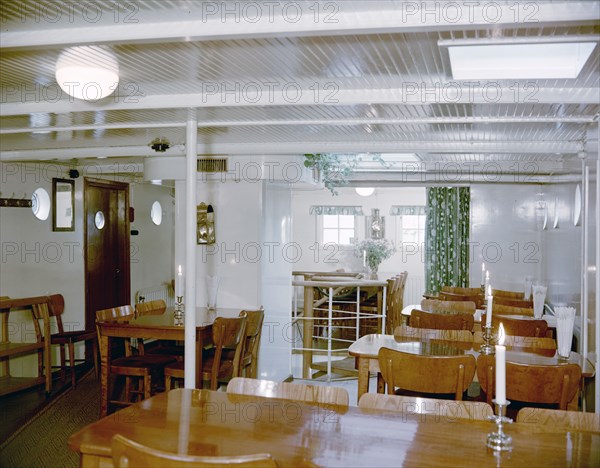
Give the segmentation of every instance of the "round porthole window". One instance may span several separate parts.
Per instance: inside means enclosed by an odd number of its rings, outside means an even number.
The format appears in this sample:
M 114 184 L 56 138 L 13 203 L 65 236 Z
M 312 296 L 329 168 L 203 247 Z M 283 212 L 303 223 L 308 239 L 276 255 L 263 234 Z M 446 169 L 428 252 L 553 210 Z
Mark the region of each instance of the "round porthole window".
M 162 223 L 162 207 L 160 203 L 161 202 L 156 201 L 152 204 L 150 216 L 153 223 L 158 226 Z
M 98 211 L 95 216 L 94 220 L 95 222 L 95 226 L 100 230 L 104 227 L 105 223 L 105 217 L 102 211 Z
M 42 188 L 37 188 L 33 193 L 32 198 L 32 211 L 36 218 L 41 220 L 45 220 L 48 218 L 50 211 L 50 198 L 48 192 Z

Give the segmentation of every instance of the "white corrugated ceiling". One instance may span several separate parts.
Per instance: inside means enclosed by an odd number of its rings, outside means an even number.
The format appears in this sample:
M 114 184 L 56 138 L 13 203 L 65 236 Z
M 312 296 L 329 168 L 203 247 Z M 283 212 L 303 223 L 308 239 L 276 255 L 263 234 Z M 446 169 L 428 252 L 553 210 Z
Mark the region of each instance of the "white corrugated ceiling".
M 585 145 L 589 127 L 597 127 L 600 82 L 598 45 L 577 78 L 556 80 L 488 80 L 475 83 L 453 81 L 447 50 L 437 41 L 462 38 L 527 41 L 577 37 L 597 38 L 600 31 L 600 3 L 596 1 L 570 2 L 414 2 L 386 1 L 232 2 L 178 1 L 88 2 L 84 4 L 69 2 L 3 1 L 0 67 L 0 155 L 3 161 L 22 160 L 68 159 L 89 156 L 92 149 L 99 156 L 153 157 L 149 144 L 155 137 L 167 138 L 173 146 L 166 154 L 180 154 L 184 146 L 187 107 L 198 109 L 200 152 L 220 154 L 301 154 L 310 152 L 377 153 L 412 153 L 428 167 L 438 162 L 534 162 L 549 172 L 568 171 Z M 121 84 L 115 94 L 98 102 L 75 102 L 60 94 L 53 75 L 57 57 L 65 47 L 101 43 L 118 57 Z

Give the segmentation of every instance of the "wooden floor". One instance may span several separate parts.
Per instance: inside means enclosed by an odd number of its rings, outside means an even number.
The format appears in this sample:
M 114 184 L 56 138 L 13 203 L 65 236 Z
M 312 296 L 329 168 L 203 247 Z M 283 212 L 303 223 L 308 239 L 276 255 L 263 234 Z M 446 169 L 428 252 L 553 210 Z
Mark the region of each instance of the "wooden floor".
M 0 445 L 6 441 L 12 434 L 30 420 L 36 413 L 40 412 L 56 398 L 71 386 L 70 376 L 68 370 L 64 380 L 60 378 L 60 372 L 56 371 L 53 375 L 53 380 L 52 391 L 50 395 L 46 395 L 44 384 L 0 397 L 0 420 L 3 422 L 0 425 Z M 78 379 L 94 366 L 91 364 L 81 364 L 76 366 L 76 371 Z

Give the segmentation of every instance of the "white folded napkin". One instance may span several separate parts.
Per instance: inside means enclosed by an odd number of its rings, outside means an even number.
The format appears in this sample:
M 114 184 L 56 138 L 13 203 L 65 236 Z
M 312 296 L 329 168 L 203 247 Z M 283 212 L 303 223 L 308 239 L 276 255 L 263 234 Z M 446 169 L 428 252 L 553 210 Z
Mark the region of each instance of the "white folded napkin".
M 534 316 L 536 318 L 542 318 L 545 300 L 546 295 L 547 287 L 540 285 L 533 285 L 533 294 Z
M 533 277 L 531 276 L 527 276 L 525 277 L 524 290 L 524 300 L 530 300 L 531 294 L 532 285 L 533 281 Z
M 569 357 L 572 343 L 575 314 L 575 309 L 572 307 L 555 307 L 555 313 L 557 321 L 556 327 L 557 331 L 557 345 L 558 355 L 562 357 Z

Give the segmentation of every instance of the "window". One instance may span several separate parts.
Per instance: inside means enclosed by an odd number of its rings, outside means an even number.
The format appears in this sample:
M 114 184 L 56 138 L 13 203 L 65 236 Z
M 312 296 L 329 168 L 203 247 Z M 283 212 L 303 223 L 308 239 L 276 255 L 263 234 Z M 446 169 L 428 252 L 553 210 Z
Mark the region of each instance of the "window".
M 310 215 L 315 214 L 315 241 L 323 245 L 330 244 L 349 246 L 357 239 L 357 216 L 364 216 L 361 206 L 310 206 Z
M 396 240 L 397 244 L 404 243 L 413 243 L 419 245 L 424 244 L 424 240 L 426 218 L 424 206 L 393 206 L 390 212 L 391 215 L 396 217 Z
M 332 243 L 342 245 L 350 245 L 352 240 L 355 236 L 355 217 L 352 215 L 323 215 L 323 243 L 325 244 Z

